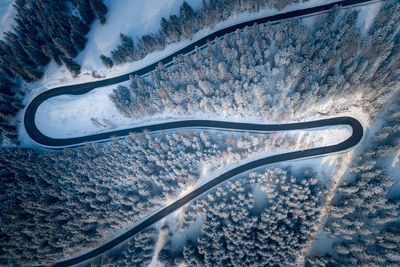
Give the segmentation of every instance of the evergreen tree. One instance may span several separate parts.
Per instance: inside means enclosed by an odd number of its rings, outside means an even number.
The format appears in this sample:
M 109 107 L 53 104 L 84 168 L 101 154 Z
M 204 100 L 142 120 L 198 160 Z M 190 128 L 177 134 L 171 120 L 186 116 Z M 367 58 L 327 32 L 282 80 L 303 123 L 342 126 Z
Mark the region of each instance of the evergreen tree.
M 117 48 L 117 49 L 112 51 L 111 54 L 112 59 L 114 64 L 121 64 L 128 61 L 128 60 L 134 56 L 134 44 L 132 39 L 128 36 L 121 33 L 120 35 L 121 43 Z
M 80 33 L 84 35 L 88 33 L 89 29 L 88 25 L 83 22 L 82 21 L 79 17 L 72 15 L 68 17 L 69 22 L 72 30 Z
M 75 62 L 71 59 L 67 57 L 63 56 L 60 57 L 60 58 L 62 62 L 72 74 L 74 76 L 78 76 L 76 75 L 80 74 L 80 69 L 81 69 L 80 65 Z
M 74 31 L 72 31 L 70 35 L 70 38 L 72 42 L 77 48 L 79 50 L 83 50 L 86 44 L 87 40 L 81 33 Z
M 79 13 L 81 17 L 85 22 L 87 24 L 91 24 L 93 21 L 95 16 L 93 12 L 93 10 L 91 6 L 90 0 L 77 0 L 77 6 Z
M 76 57 L 78 53 L 78 51 L 71 42 L 70 39 L 59 37 L 61 38 L 56 38 L 54 41 L 58 48 L 63 54 L 64 56 L 69 58 L 71 59 Z
M 184 1 L 180 8 L 180 17 L 182 21 L 182 23 L 188 23 L 192 22 L 195 17 L 195 14 L 191 6 L 185 1 Z
M 43 53 L 45 54 L 54 61 L 57 65 L 61 65 L 62 63 L 60 57 L 62 54 L 62 52 L 52 43 L 48 43 L 44 45 L 43 44 L 42 49 Z
M 90 1 L 90 5 L 94 14 L 99 20 L 101 24 L 105 24 L 106 22 L 105 14 L 107 13 L 107 8 L 105 4 L 104 5 L 103 0 L 88 0 Z
M 113 62 L 111 58 L 104 55 L 101 55 L 100 58 L 101 59 L 103 64 L 108 68 L 112 68 L 113 66 Z

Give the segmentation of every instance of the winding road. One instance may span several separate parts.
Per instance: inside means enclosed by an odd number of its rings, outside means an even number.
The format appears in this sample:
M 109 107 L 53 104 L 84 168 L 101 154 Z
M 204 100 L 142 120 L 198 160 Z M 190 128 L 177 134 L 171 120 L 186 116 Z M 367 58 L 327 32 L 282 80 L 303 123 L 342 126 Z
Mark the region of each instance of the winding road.
M 171 123 L 153 125 L 146 128 L 151 132 L 179 128 L 195 127 L 196 128 L 231 129 L 265 132 L 270 132 L 294 130 L 315 128 L 328 126 L 347 125 L 352 128 L 352 135 L 347 139 L 339 144 L 292 152 L 271 156 L 253 161 L 232 169 L 206 183 L 154 214 L 123 234 L 103 245 L 82 255 L 56 263 L 54 266 L 68 266 L 84 262 L 104 253 L 120 244 L 139 232 L 143 230 L 186 204 L 195 198 L 225 181 L 237 175 L 250 170 L 270 164 L 285 161 L 322 155 L 342 151 L 353 147 L 359 143 L 363 136 L 363 128 L 359 121 L 351 117 L 337 117 L 328 119 L 297 123 L 268 125 L 262 124 L 239 123 L 203 120 L 180 121 Z M 136 129 L 141 132 L 144 127 L 138 127 L 130 130 L 135 132 Z
M 329 10 L 336 4 L 346 7 L 374 1 L 351 0 L 349 1 L 341 1 L 325 5 L 280 14 L 253 20 L 235 25 L 213 33 L 146 67 L 131 73 L 108 79 L 87 83 L 60 87 L 45 91 L 33 98 L 26 108 L 24 116 L 24 126 L 29 136 L 40 145 L 53 149 L 59 149 L 69 146 L 79 146 L 87 142 L 97 142 L 108 140 L 113 136 L 121 137 L 126 136 L 130 133 L 155 132 L 166 130 L 188 128 L 201 128 L 224 129 L 270 133 L 280 131 L 300 130 L 331 126 L 346 125 L 352 127 L 352 134 L 349 138 L 338 144 L 276 155 L 252 161 L 232 169 L 204 184 L 168 206 L 162 209 L 118 237 L 82 255 L 55 263 L 54 266 L 68 266 L 84 262 L 102 254 L 120 244 L 139 232 L 173 212 L 210 189 L 235 176 L 244 172 L 273 163 L 323 155 L 351 149 L 359 143 L 363 136 L 363 127 L 359 121 L 351 117 L 339 117 L 306 122 L 279 124 L 260 124 L 207 120 L 184 120 L 144 126 L 73 138 L 51 138 L 40 132 L 35 123 L 36 112 L 40 104 L 50 98 L 64 94 L 81 95 L 99 87 L 115 84 L 128 80 L 130 75 L 144 75 L 155 69 L 159 62 L 166 64 L 170 63 L 175 56 L 193 51 L 195 47 L 205 45 L 207 41 L 257 23 L 276 22 L 291 18 L 305 16 Z
M 212 40 L 218 37 L 222 37 L 227 34 L 254 24 L 261 24 L 269 22 L 273 22 L 277 23 L 283 20 L 293 18 L 306 16 L 329 11 L 334 5 L 340 5 L 343 7 L 347 7 L 380 1 L 378 0 L 346 0 L 315 7 L 293 11 L 252 20 L 231 26 L 215 32 L 198 40 L 187 46 L 156 62 L 134 72 L 111 78 L 88 83 L 65 86 L 54 88 L 43 92 L 34 97 L 30 102 L 27 107 L 24 114 L 24 124 L 26 131 L 31 138 L 40 145 L 53 149 L 62 148 L 68 146 L 75 146 L 82 145 L 86 142 L 90 142 L 106 140 L 113 136 L 126 136 L 130 132 L 135 131 L 135 128 L 98 134 L 72 138 L 59 139 L 49 137 L 40 132 L 35 123 L 35 115 L 40 104 L 50 98 L 62 95 L 82 95 L 87 93 L 96 88 L 116 84 L 129 80 L 130 75 L 137 75 L 141 76 L 147 74 L 155 69 L 160 62 L 166 65 L 171 63 L 174 57 L 180 54 L 185 54 L 191 52 L 197 47 L 207 44 L 207 40 Z

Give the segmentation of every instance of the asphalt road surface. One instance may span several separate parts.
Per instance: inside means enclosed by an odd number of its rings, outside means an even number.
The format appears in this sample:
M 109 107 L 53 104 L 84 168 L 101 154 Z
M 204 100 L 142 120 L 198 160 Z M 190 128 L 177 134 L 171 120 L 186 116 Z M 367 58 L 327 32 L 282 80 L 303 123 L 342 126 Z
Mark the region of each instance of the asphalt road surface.
M 144 75 L 154 70 L 159 63 L 169 64 L 176 55 L 191 52 L 196 46 L 200 47 L 216 37 L 221 37 L 238 29 L 242 29 L 247 26 L 269 22 L 276 22 L 286 19 L 309 15 L 329 10 L 335 5 L 342 5 L 343 7 L 365 3 L 372 1 L 354 0 L 340 1 L 326 5 L 294 11 L 266 17 L 242 23 L 220 30 L 205 37 L 166 57 L 155 63 L 134 72 L 120 76 L 88 83 L 60 87 L 45 91 L 36 96 L 27 106 L 24 117 L 24 126 L 29 136 L 39 144 L 48 148 L 58 149 L 68 146 L 78 146 L 88 142 L 96 142 L 108 140 L 113 136 L 119 137 L 126 136 L 130 133 L 153 132 L 164 130 L 188 128 L 230 129 L 247 131 L 270 132 L 307 129 L 329 126 L 346 125 L 352 127 L 352 135 L 347 139 L 339 144 L 293 152 L 285 153 L 256 160 L 234 168 L 192 191 L 180 199 L 159 211 L 131 229 L 107 243 L 81 255 L 55 263 L 54 266 L 68 266 L 81 263 L 100 255 L 125 241 L 137 233 L 163 218 L 205 192 L 236 175 L 265 165 L 279 162 L 316 156 L 347 150 L 358 144 L 363 135 L 363 128 L 359 121 L 351 117 L 340 117 L 307 122 L 269 125 L 263 124 L 241 123 L 207 120 L 185 120 L 138 127 L 73 138 L 51 138 L 41 133 L 35 123 L 35 115 L 40 104 L 49 98 L 65 94 L 80 95 L 87 93 L 96 88 L 122 82 L 128 80 L 130 75 Z

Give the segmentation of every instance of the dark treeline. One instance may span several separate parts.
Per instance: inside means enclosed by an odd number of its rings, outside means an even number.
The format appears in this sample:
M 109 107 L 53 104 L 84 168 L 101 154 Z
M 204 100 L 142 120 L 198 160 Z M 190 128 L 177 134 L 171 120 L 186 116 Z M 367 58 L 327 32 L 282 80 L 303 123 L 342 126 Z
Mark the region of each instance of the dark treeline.
M 385 116 L 386 121 L 377 132 L 366 150 L 352 163 L 351 172 L 338 188 L 338 191 L 329 208 L 329 216 L 323 229 L 332 237 L 339 240 L 334 245 L 335 254 L 329 254 L 319 257 L 309 256 L 307 266 L 397 266 L 400 261 L 400 195 L 392 196 L 388 193 L 394 181 L 384 167 L 385 160 L 392 158 L 400 151 L 400 96 L 394 99 L 395 106 L 388 111 Z
M 84 47 L 87 41 L 85 36 L 89 30 L 89 25 L 97 18 L 104 24 L 107 9 L 102 0 L 63 0 L 59 1 L 49 0 L 18 0 L 13 4 L 16 11 L 15 24 L 12 31 L 4 32 L 4 40 L 0 40 L 0 129 L 2 137 L 12 140 L 16 137 L 14 119 L 16 113 L 21 107 L 19 102 L 23 93 L 17 85 L 20 79 L 30 82 L 38 80 L 42 77 L 46 65 L 51 61 L 59 65 L 65 65 L 73 75 L 78 75 L 81 67 L 73 60 Z
M 373 118 L 380 111 L 387 98 L 399 87 L 400 67 L 400 47 L 398 43 L 400 24 L 400 5 L 398 1 L 387 1 L 383 7 L 365 38 L 361 37 L 360 30 L 357 26 L 358 11 L 343 11 L 338 7 L 334 7 L 329 13 L 312 31 L 298 20 L 292 20 L 273 26 L 266 24 L 253 26 L 226 36 L 224 40 L 216 39 L 215 45 L 209 44 L 205 51 L 196 50 L 196 54 L 176 57 L 173 65 L 167 68 L 161 65 L 151 74 L 152 83 L 140 77 L 131 77 L 130 88 L 118 87 L 110 97 L 122 114 L 134 118 L 141 118 L 165 112 L 180 115 L 194 115 L 199 113 L 213 115 L 246 117 L 253 115 L 265 121 L 278 121 L 294 119 L 303 114 L 310 116 L 323 112 L 333 115 L 347 110 L 353 106 L 360 107 Z
M 41 78 L 43 74 L 43 66 L 47 65 L 51 60 L 59 65 L 64 64 L 74 75 L 79 74 L 80 66 L 72 60 L 85 46 L 87 40 L 85 36 L 89 30 L 89 25 L 93 22 L 96 17 L 103 23 L 105 23 L 105 14 L 108 10 L 101 0 L 64 0 L 60 1 L 42 0 L 18 0 L 14 4 L 17 13 L 13 30 L 4 33 L 4 40 L 0 44 L 0 64 L 2 71 L 11 77 L 18 77 L 28 82 L 37 80 Z
M 247 11 L 252 12 L 256 12 L 263 8 L 267 7 L 279 9 L 283 9 L 290 4 L 309 1 L 307 0 L 211 0 L 209 1 L 203 0 L 202 7 L 196 13 L 188 3 L 184 1 L 179 10 L 179 15 L 170 15 L 169 18 L 162 18 L 160 24 L 160 30 L 155 34 L 147 34 L 138 38 L 135 46 L 132 38 L 120 33 L 121 43 L 115 50 L 111 51 L 111 58 L 101 54 L 101 59 L 106 66 L 110 68 L 115 64 L 118 65 L 128 62 L 139 60 L 146 56 L 147 54 L 156 50 L 162 50 L 167 45 L 191 38 L 193 34 L 204 28 L 213 26 L 219 22 L 223 21 L 236 13 Z

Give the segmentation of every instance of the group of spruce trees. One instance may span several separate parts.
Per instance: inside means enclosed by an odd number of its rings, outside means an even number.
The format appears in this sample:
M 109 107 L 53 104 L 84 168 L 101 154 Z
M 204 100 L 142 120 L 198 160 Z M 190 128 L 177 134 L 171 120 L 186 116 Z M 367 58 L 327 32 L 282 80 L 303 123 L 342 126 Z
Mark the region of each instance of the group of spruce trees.
M 105 23 L 105 15 L 108 9 L 101 0 L 65 0 L 61 1 L 39 0 L 17 0 L 14 5 L 17 13 L 13 30 L 4 33 L 4 40 L 0 44 L 0 64 L 2 71 L 11 77 L 18 77 L 26 81 L 35 81 L 41 78 L 43 74 L 43 67 L 47 65 L 51 60 L 59 65 L 64 64 L 74 75 L 79 74 L 81 67 L 72 60 L 84 48 L 87 41 L 85 37 L 89 30 L 89 25 L 93 22 L 95 18 L 99 19 L 101 23 Z
M 107 253 L 96 258 L 87 264 L 87 267 L 102 267 L 125 266 L 132 266 L 136 267 L 147 266 L 149 265 L 153 257 L 156 243 L 156 241 L 161 231 L 157 231 L 153 228 L 149 228 L 142 231 L 133 237 L 125 244 L 120 248 Z
M 363 38 L 357 25 L 358 11 L 344 11 L 339 7 L 334 7 L 321 23 L 311 30 L 298 20 L 291 20 L 274 26 L 270 24 L 256 25 L 215 40 L 215 44 L 209 43 L 207 49 L 203 51 L 196 49 L 196 53 L 175 58 L 173 66 L 165 67 L 161 63 L 151 75 L 151 82 L 140 77 L 131 77 L 130 88 L 119 87 L 109 96 L 123 115 L 137 119 L 165 112 L 169 114 L 184 115 L 207 114 L 211 116 L 218 114 L 222 116 L 255 116 L 264 121 L 278 121 L 294 119 L 298 117 L 316 115 L 320 112 L 328 112 L 332 115 L 346 110 L 355 105 L 360 107 L 373 117 L 381 110 L 386 100 L 399 85 L 400 70 L 399 66 L 400 48 L 396 42 L 400 36 L 400 4 L 396 1 L 389 1 L 383 7 L 369 31 Z
M 168 19 L 162 18 L 160 24 L 160 30 L 155 34 L 146 34 L 137 39 L 135 46 L 132 38 L 120 33 L 121 43 L 115 50 L 111 51 L 111 57 L 101 55 L 100 57 L 106 67 L 111 68 L 114 64 L 119 65 L 128 62 L 139 60 L 146 56 L 147 54 L 156 50 L 162 50 L 166 45 L 190 38 L 198 31 L 204 28 L 213 26 L 219 22 L 225 20 L 236 13 L 245 12 L 256 12 L 263 8 L 267 7 L 281 9 L 293 3 L 305 2 L 308 0 L 211 0 L 209 1 L 203 0 L 202 6 L 199 11 L 195 12 L 191 6 L 185 0 L 180 8 L 178 15 L 170 15 Z
M 0 128 L 1 138 L 5 138 L 12 140 L 16 137 L 14 120 L 16 112 L 21 108 L 20 101 L 24 93 L 16 86 L 20 79 L 29 82 L 37 81 L 43 76 L 46 65 L 51 61 L 59 65 L 65 65 L 73 75 L 78 75 L 81 67 L 73 60 L 85 46 L 87 41 L 85 36 L 89 30 L 89 26 L 97 17 L 102 24 L 106 21 L 105 16 L 107 9 L 102 0 L 64 0 L 60 1 L 46 0 L 18 0 L 13 4 L 16 11 L 16 16 L 12 31 L 3 33 L 5 39 L 0 41 Z
M 255 172 L 228 183 L 203 199 L 197 201 L 194 205 L 195 214 L 202 215 L 204 220 L 201 230 L 201 235 L 195 240 L 188 240 L 182 251 L 184 262 L 190 266 L 291 266 L 296 265 L 297 256 L 313 233 L 314 225 L 319 217 L 321 206 L 325 193 L 325 188 L 318 183 L 311 169 L 304 169 L 301 173 L 291 174 L 290 169 L 286 170 L 274 168 L 261 173 Z M 254 189 L 258 187 L 264 195 L 265 199 L 262 207 L 255 208 Z M 167 266 L 176 266 L 176 259 L 170 257 Z
M 392 191 L 393 177 L 384 169 L 388 159 L 394 159 L 400 148 L 400 111 L 398 103 L 400 96 L 394 98 L 395 105 L 390 107 L 385 114 L 386 121 L 371 139 L 371 144 L 359 155 L 350 168 L 350 172 L 345 177 L 328 209 L 329 213 L 324 228 L 330 238 L 334 238 L 334 252 L 320 256 L 306 255 L 300 254 L 315 236 L 316 224 L 319 218 L 326 191 L 325 187 L 319 184 L 312 170 L 307 169 L 295 174 L 289 169 L 272 168 L 262 172 L 254 172 L 230 181 L 183 208 L 178 229 L 170 229 L 165 225 L 161 227 L 161 231 L 168 231 L 161 250 L 155 255 L 155 244 L 160 235 L 153 229 L 147 230 L 131 239 L 121 251 L 108 253 L 92 262 L 91 266 L 112 266 L 116 264 L 139 266 L 148 265 L 154 256 L 165 266 L 178 266 L 182 264 L 189 266 L 296 266 L 306 256 L 306 266 L 395 266 L 400 260 L 400 203 L 398 194 Z M 202 221 L 201 232 L 197 238 L 187 238 L 183 247 L 174 245 L 172 241 L 176 231 L 186 232 L 193 223 L 199 220 L 200 216 Z M 264 194 L 263 206 L 256 206 L 255 191 L 261 190 Z
M 397 0 L 385 2 L 369 31 L 363 37 L 357 25 L 358 12 L 344 12 L 337 8 L 332 9 L 325 21 L 311 31 L 294 20 L 274 27 L 261 25 L 244 30 L 208 46 L 207 51 L 175 59 L 174 65 L 168 68 L 161 66 L 152 74 L 152 84 L 138 77 L 131 77 L 130 89 L 119 87 L 110 97 L 124 115 L 135 118 L 165 111 L 180 114 L 202 113 L 218 114 L 243 112 L 243 116 L 250 114 L 263 114 L 264 118 L 271 120 L 270 114 L 281 114 L 280 118 L 302 113 L 313 114 L 310 108 L 334 100 L 330 114 L 342 111 L 353 105 L 360 106 L 374 119 L 388 103 L 397 103 L 399 99 L 389 100 L 399 89 L 400 66 L 400 46 L 396 43 L 400 36 L 400 5 Z M 305 257 L 307 266 L 375 266 L 394 265 L 400 261 L 399 203 L 398 195 L 389 194 L 394 180 L 384 168 L 385 159 L 393 158 L 399 150 L 399 112 L 397 107 L 387 113 L 386 120 L 369 147 L 353 165 L 352 172 L 343 183 L 329 208 L 329 215 L 324 229 L 336 240 L 333 254 L 328 253 L 323 256 L 308 256 L 299 254 L 315 229 L 313 224 L 319 215 L 318 198 L 306 196 L 321 189 L 312 189 L 315 184 L 313 179 L 304 179 L 299 190 L 284 184 L 287 179 L 271 179 L 264 188 L 272 200 L 259 218 L 253 214 L 254 199 L 244 184 L 227 189 L 218 189 L 216 193 L 188 207 L 181 227 L 184 231 L 202 211 L 203 217 L 202 235 L 196 240 L 188 240 L 183 250 L 176 249 L 168 240 L 157 257 L 166 266 L 176 266 L 183 262 L 190 266 L 241 266 L 245 265 L 282 266 L 296 266 L 297 256 Z M 281 180 L 283 184 L 276 193 L 272 188 Z M 297 191 L 301 200 L 292 205 L 291 200 L 296 199 Z M 345 103 L 335 102 L 344 98 L 350 100 Z M 306 199 L 312 199 L 306 204 L 301 203 Z M 234 102 L 229 102 L 234 95 Z

